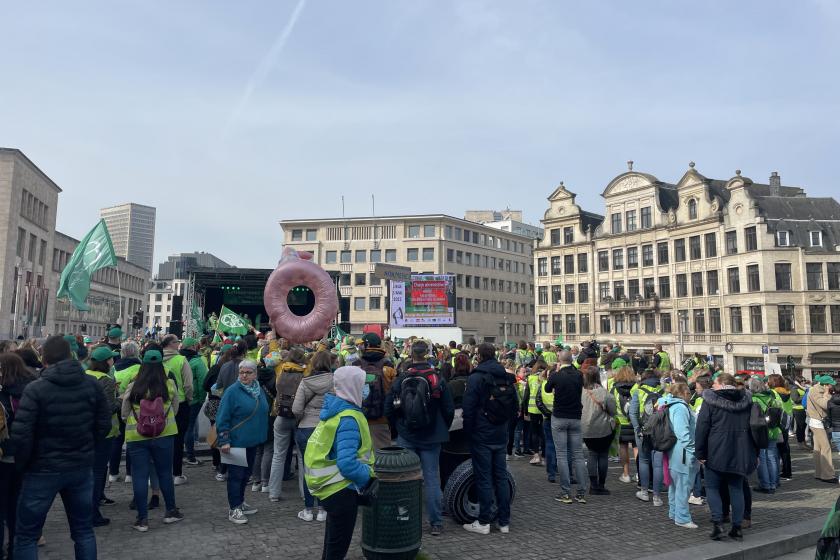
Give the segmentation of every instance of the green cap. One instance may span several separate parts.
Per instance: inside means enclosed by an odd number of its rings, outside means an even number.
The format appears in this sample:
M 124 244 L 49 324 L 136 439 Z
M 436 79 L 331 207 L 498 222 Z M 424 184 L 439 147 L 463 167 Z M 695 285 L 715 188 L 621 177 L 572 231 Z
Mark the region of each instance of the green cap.
M 232 348 L 233 346 L 229 344 L 224 344 L 226 345 L 221 346 L 220 351 L 219 349 L 220 354 L 223 354 Z
M 144 353 L 143 357 L 142 362 L 148 364 L 157 363 L 161 363 L 163 358 L 161 353 L 156 350 L 149 350 Z
M 112 327 L 108 332 L 108 337 L 111 338 L 122 338 L 123 334 L 123 331 L 118 327 Z
M 198 344 L 198 340 L 194 338 L 190 337 L 186 337 L 181 341 L 181 345 L 184 347 L 190 347 L 194 346 Z
M 821 375 L 823 376 L 818 376 L 814 379 L 820 384 L 825 385 L 830 385 L 832 386 L 837 385 L 835 379 L 829 375 Z
M 109 347 L 105 346 L 100 346 L 92 351 L 91 356 L 92 359 L 98 361 L 103 362 L 109 359 L 114 358 L 119 356 L 119 354 L 112 351 Z
M 65 335 L 63 338 L 69 343 L 70 347 L 73 352 L 78 352 L 79 349 L 77 341 L 74 335 Z

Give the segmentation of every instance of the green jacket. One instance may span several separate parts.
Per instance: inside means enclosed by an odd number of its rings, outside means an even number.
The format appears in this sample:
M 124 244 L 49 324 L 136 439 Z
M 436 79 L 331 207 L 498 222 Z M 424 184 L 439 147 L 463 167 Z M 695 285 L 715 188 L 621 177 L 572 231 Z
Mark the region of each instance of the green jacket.
M 753 394 L 752 398 L 753 402 L 757 403 L 764 414 L 770 406 L 782 409 L 782 404 L 780 400 L 772 390 L 767 390 L 760 393 Z M 772 445 L 781 437 L 781 427 L 778 427 L 769 429 L 769 438 Z

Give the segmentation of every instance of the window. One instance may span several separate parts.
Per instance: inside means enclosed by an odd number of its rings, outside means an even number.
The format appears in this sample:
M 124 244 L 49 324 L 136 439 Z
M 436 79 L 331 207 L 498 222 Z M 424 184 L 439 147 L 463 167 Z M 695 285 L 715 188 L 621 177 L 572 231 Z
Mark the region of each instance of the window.
M 588 272 L 588 255 L 585 253 L 581 253 L 577 255 L 577 265 L 579 273 L 584 273 Z
M 598 251 L 598 268 L 599 272 L 608 271 L 609 269 L 609 251 Z
M 647 334 L 655 334 L 656 330 L 656 321 L 654 313 L 646 313 L 644 316 L 644 332 Z
M 778 315 L 779 333 L 790 333 L 795 332 L 794 317 L 794 306 L 790 305 L 778 305 Z
M 621 270 L 624 268 L 623 257 L 623 249 L 613 249 L 612 253 L 613 265 L 613 270 Z
M 683 262 L 686 260 L 685 243 L 685 239 L 678 239 L 674 241 L 674 246 L 675 262 Z
M 579 303 L 588 303 L 589 299 L 588 298 L 588 284 L 584 283 L 580 283 L 578 286 L 578 299 Z
M 552 304 L 558 304 L 562 303 L 562 285 L 554 285 L 550 288 L 552 288 Z
M 653 266 L 654 262 L 653 253 L 653 245 L 642 245 L 642 266 L 644 267 Z
M 355 297 L 354 300 L 354 310 L 357 311 L 364 311 L 365 309 L 365 298 L 363 297 Z
M 625 212 L 626 226 L 626 231 L 629 232 L 635 231 L 637 229 L 636 216 L 636 210 L 629 210 Z
M 415 262 L 418 261 L 419 257 L 419 250 L 416 248 L 408 248 L 407 251 L 407 261 L 411 262 Z
M 561 275 L 562 273 L 561 260 L 561 256 L 551 256 L 551 275 Z
M 688 212 L 690 220 L 694 220 L 698 218 L 697 203 L 697 199 L 690 199 L 688 202 Z
M 301 229 L 294 229 L 296 230 L 292 230 L 291 239 L 293 242 L 298 241 L 302 241 L 303 239 L 303 230 Z
M 561 232 L 560 228 L 550 229 L 550 242 L 552 246 L 556 246 L 560 245 L 561 239 Z
M 825 305 L 809 305 L 809 311 L 810 333 L 827 333 Z
M 638 268 L 638 247 L 628 247 L 627 250 L 627 268 Z
M 778 231 L 776 235 L 777 246 L 782 247 L 786 247 L 790 246 L 790 231 Z
M 641 228 L 646 229 L 651 227 L 651 207 L 643 207 L 641 210 Z
M 30 234 L 29 239 L 28 256 L 28 260 L 34 263 L 35 261 L 37 245 L 37 238 L 34 234 Z
M 686 297 L 688 293 L 687 286 L 687 279 L 686 274 L 676 274 L 676 293 L 677 297 Z
M 660 313 L 660 329 L 662 333 L 667 334 L 672 332 L 672 328 L 671 315 L 670 313 Z
M 552 333 L 562 333 L 562 314 L 552 314 Z
M 472 311 L 472 298 L 465 298 L 465 311 Z
M 759 269 L 758 265 L 747 265 L 748 292 L 755 292 L 760 291 L 760 282 Z
M 41 240 L 40 242 L 39 263 L 42 267 L 45 263 L 46 254 L 47 248 L 47 244 L 46 240 Z
M 425 261 L 433 261 L 434 259 L 434 248 L 423 248 L 422 251 L 422 260 Z
M 634 313 L 629 315 L 629 332 L 632 334 L 638 334 L 640 331 L 640 317 L 638 313 Z
M 455 240 L 462 240 L 462 229 L 458 227 L 455 227 L 454 234 Z
M 659 265 L 668 264 L 669 260 L 668 242 L 661 242 L 657 244 L 657 257 Z
M 741 307 L 731 307 L 729 311 L 730 311 L 730 329 L 732 333 L 739 334 L 743 332 L 742 320 Z
M 317 237 L 317 230 L 315 229 L 307 229 L 306 232 L 306 240 L 309 241 L 315 241 Z
M 759 333 L 763 332 L 762 310 L 761 306 L 750 306 L 750 321 L 751 333 Z
M 341 263 L 351 263 L 352 253 L 348 250 L 343 250 L 345 251 L 341 251 L 340 258 L 341 256 Z
M 538 266 L 538 276 L 542 277 L 547 276 L 547 258 L 539 258 L 537 262 Z
M 822 231 L 810 231 L 809 233 L 810 247 L 822 247 Z
M 615 333 L 618 334 L 624 334 L 624 315 L 616 315 L 614 323 Z
M 548 305 L 548 286 L 538 286 L 538 305 Z
M 702 272 L 691 272 L 691 280 L 692 296 L 702 296 L 703 294 Z
M 603 302 L 609 297 L 610 297 L 609 282 L 599 282 L 599 300 Z
M 840 290 L 840 263 L 836 262 L 828 262 L 827 265 L 827 284 L 829 290 Z
M 565 274 L 574 274 L 574 269 L 575 259 L 574 255 L 565 255 L 564 258 L 564 270 Z
M 590 333 L 590 326 L 589 313 L 579 314 L 579 332 L 582 334 L 586 334 Z
M 337 251 L 332 250 L 334 251 L 326 251 L 326 256 L 325 263 L 328 264 L 335 264 L 337 261 Z
M 727 268 L 728 284 L 728 289 L 730 294 L 735 294 L 740 293 L 740 279 L 739 268 L 735 267 Z
M 448 239 L 452 239 L 453 232 L 452 227 L 453 226 L 447 225 L 444 228 L 444 238 L 448 240 Z
M 710 270 L 706 272 L 707 295 L 719 295 L 719 287 L 718 270 Z
M 747 251 L 753 251 L 758 249 L 757 242 L 756 227 L 753 226 L 745 228 L 745 245 Z
M 470 275 L 466 275 L 465 278 L 465 287 L 467 288 L 471 288 L 473 287 L 472 282 L 472 276 Z
M 362 286 L 366 285 L 366 274 L 364 273 L 356 273 L 355 276 L 355 285 L 358 286 Z
M 697 333 L 705 333 L 705 311 L 702 309 L 694 310 L 693 316 L 694 332 Z
M 367 258 L 367 255 L 365 250 L 356 250 L 355 253 L 355 262 L 358 263 L 365 263 Z
M 573 227 L 569 226 L 570 227 L 564 227 L 563 231 L 564 243 L 568 245 L 573 243 L 574 239 Z
M 155 305 L 155 312 L 157 313 L 161 313 L 162 311 L 162 305 Z
M 613 281 L 614 293 L 614 300 L 620 300 L 625 298 L 624 284 L 624 280 Z
M 567 304 L 575 303 L 575 296 L 576 288 L 574 284 L 566 284 L 565 287 L 565 300 Z
M 576 316 L 573 314 L 566 314 L 566 333 L 571 334 L 576 333 Z
M 716 257 L 717 255 L 716 239 L 716 235 L 714 232 L 705 234 L 705 249 L 707 258 Z
M 638 299 L 639 295 L 639 279 L 630 279 L 628 282 L 628 299 Z
M 349 274 L 341 274 L 339 278 L 339 286 L 350 286 L 351 284 L 351 275 Z
M 396 249 L 386 249 L 385 252 L 385 262 L 396 262 L 397 258 Z
M 788 291 L 792 290 L 791 264 L 787 263 L 775 263 L 775 273 L 776 291 Z
M 538 322 L 538 332 L 541 334 L 548 334 L 548 315 L 539 315 Z
M 370 262 L 373 263 L 378 263 L 383 261 L 381 261 L 382 255 L 382 253 L 380 249 L 374 249 L 370 251 Z
M 610 323 L 610 315 L 600 315 L 600 333 L 610 333 L 611 326 Z
M 823 282 L 822 267 L 822 263 L 806 263 L 807 290 L 820 290 L 824 289 Z
M 368 307 L 370 311 L 382 309 L 381 308 L 381 298 L 377 297 L 370 297 L 369 300 Z
M 652 298 L 655 293 L 654 278 L 643 278 L 643 294 L 645 299 Z
M 709 333 L 721 333 L 721 314 L 719 308 L 709 308 Z
M 831 305 L 830 308 L 831 332 L 835 333 L 840 333 L 840 305 Z
M 661 299 L 670 299 L 670 276 L 663 276 L 658 278 L 659 290 L 659 294 L 658 294 Z
M 611 232 L 614 234 L 618 234 L 622 232 L 622 215 L 619 213 L 613 213 L 611 216 Z
M 424 233 L 424 237 L 428 238 L 432 238 L 436 236 L 436 227 L 433 225 L 424 225 L 423 228 Z
M 701 240 L 699 235 L 697 236 L 693 236 L 689 238 L 689 244 L 690 258 L 693 260 L 702 259 Z
M 738 254 L 737 243 L 737 231 L 729 231 L 725 233 L 725 242 L 726 254 L 729 255 Z
M 407 228 L 407 237 L 410 238 L 419 238 L 420 236 L 420 226 L 418 225 L 409 225 Z

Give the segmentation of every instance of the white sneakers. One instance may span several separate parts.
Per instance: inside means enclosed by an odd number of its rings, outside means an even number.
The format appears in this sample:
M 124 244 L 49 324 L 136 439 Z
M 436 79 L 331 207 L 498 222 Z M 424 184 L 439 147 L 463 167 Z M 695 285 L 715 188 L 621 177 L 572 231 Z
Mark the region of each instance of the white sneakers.
M 510 532 L 510 528 L 509 525 L 505 525 L 503 526 L 499 526 L 499 531 L 503 534 L 507 534 Z
M 108 482 L 111 483 L 116 482 L 119 480 L 119 476 L 117 475 L 109 475 L 108 478 Z
M 228 517 L 230 521 L 236 524 L 243 524 L 248 523 L 248 519 L 244 513 L 241 509 L 237 508 L 229 511 L 229 515 Z
M 699 526 L 692 522 L 683 523 L 677 522 L 675 522 L 676 525 L 680 527 L 691 529 L 697 529 L 698 527 Z
M 269 491 L 269 486 L 265 485 L 261 487 L 261 493 L 268 493 Z
M 692 505 L 700 505 L 700 506 L 704 505 L 704 500 L 702 497 L 698 497 L 691 495 L 688 500 L 688 503 Z
M 537 454 L 535 454 L 531 459 L 529 462 L 532 465 L 538 465 L 540 462 L 540 456 Z
M 629 483 L 631 482 L 631 478 L 629 475 L 625 475 L 623 473 L 619 478 L 620 482 L 625 483 Z
M 130 475 L 126 475 L 124 481 L 127 484 L 131 484 L 132 482 L 132 476 Z
M 325 522 L 327 519 L 327 512 L 323 509 L 319 509 L 317 513 L 316 520 L 319 522 Z
M 490 524 L 481 524 L 477 519 L 473 523 L 469 524 L 464 524 L 463 528 L 469 532 L 486 535 L 490 533 Z
M 647 492 L 646 490 L 640 490 L 635 493 L 636 498 L 644 502 L 646 502 L 650 501 L 650 497 Z
M 653 505 L 657 507 L 662 506 L 663 506 L 663 502 L 662 498 L 658 495 L 654 494 L 653 497 Z
M 215 480 L 221 482 L 222 482 L 226 481 L 227 477 L 227 475 L 223 473 L 217 473 L 215 476 Z
M 187 482 L 187 477 L 184 475 L 174 476 L 174 486 L 186 484 Z
M 298 518 L 306 522 L 312 522 L 314 518 L 314 516 L 311 510 L 309 509 L 305 509 L 298 512 Z
M 262 486 L 260 482 L 255 482 L 257 483 L 252 484 L 251 489 L 252 492 L 258 492 L 261 490 Z
M 257 513 L 258 509 L 251 506 L 245 502 L 244 502 L 239 506 L 238 510 L 239 509 L 246 515 L 252 515 Z

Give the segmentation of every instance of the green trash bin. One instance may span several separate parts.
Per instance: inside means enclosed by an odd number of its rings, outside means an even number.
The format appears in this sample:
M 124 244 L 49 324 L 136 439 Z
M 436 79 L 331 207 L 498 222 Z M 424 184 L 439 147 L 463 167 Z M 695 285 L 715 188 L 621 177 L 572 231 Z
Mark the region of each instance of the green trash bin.
M 377 496 L 372 505 L 363 509 L 362 547 L 364 556 L 369 560 L 410 560 L 415 558 L 421 547 L 422 529 L 422 473 L 420 459 L 413 451 L 400 447 L 388 447 L 376 452 L 374 469 L 379 482 Z

